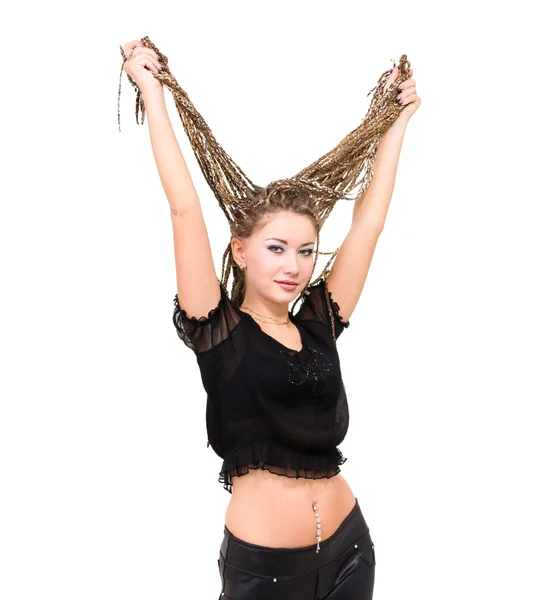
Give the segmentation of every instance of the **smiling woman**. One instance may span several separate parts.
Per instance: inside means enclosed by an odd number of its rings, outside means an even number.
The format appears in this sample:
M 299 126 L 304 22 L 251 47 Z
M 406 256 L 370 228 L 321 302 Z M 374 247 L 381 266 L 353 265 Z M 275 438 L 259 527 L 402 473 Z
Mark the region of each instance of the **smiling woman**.
M 233 235 L 231 243 L 233 262 L 238 268 L 237 279 L 243 298 L 241 307 L 270 325 L 287 325 L 288 305 L 308 283 L 314 267 L 313 248 L 316 235 L 316 220 L 307 203 L 308 199 L 297 191 L 280 193 L 281 204 L 260 214 L 254 213 L 251 217 L 232 229 Z M 268 237 L 268 233 L 276 233 L 274 237 Z
M 315 266 L 314 251 L 318 228 L 318 224 L 310 196 L 307 192 L 300 190 L 280 190 L 273 195 L 271 204 L 261 204 L 256 207 L 244 218 L 230 226 L 232 236 L 230 246 L 232 264 L 235 268 L 235 299 L 241 304 L 261 313 L 265 310 L 282 321 L 287 311 L 282 308 L 279 314 L 275 313 L 275 308 L 265 303 L 261 304 L 252 297 L 252 292 L 262 293 L 260 285 L 265 284 L 274 289 L 277 282 L 291 282 L 294 286 L 280 286 L 284 291 L 296 293 L 287 295 L 288 303 L 307 286 Z M 252 283 L 249 294 L 246 285 L 247 272 Z M 283 304 L 283 294 L 274 298 Z
M 137 92 L 136 115 L 146 111 L 155 159 L 171 209 L 178 292 L 174 298 L 173 322 L 180 339 L 195 353 L 205 391 L 208 444 L 223 459 L 218 481 L 232 494 L 227 510 L 218 563 L 222 586 L 220 596 L 231 598 L 370 600 L 373 593 L 375 562 L 374 544 L 357 498 L 340 471 L 346 459 L 338 447 L 348 432 L 349 411 L 337 345 L 358 299 L 388 206 L 403 130 L 389 127 L 402 112 L 394 83 L 408 86 L 403 93 L 407 99 L 413 95 L 410 66 L 404 54 L 398 67 L 382 74 L 363 123 L 330 152 L 290 179 L 274 181 L 265 187 L 255 185 L 227 155 L 168 68 L 168 61 L 147 38 L 126 44 L 124 67 Z M 230 224 L 231 239 L 222 258 L 222 278 L 217 278 L 201 206 L 167 114 L 162 86 L 170 89 L 200 167 Z M 320 230 L 339 199 L 355 200 L 354 221 L 341 249 L 331 253 L 319 252 Z M 392 135 L 381 146 L 377 186 L 369 185 L 378 146 L 387 133 Z M 319 254 L 332 254 L 320 277 L 311 282 Z M 230 273 L 233 281 L 231 295 L 226 289 Z

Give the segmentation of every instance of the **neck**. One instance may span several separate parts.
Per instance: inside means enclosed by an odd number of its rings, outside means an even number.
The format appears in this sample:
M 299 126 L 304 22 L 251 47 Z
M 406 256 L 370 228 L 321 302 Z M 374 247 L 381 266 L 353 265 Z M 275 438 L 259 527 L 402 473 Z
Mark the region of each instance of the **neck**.
M 273 320 L 281 323 L 285 323 L 289 321 L 289 312 L 288 305 L 284 305 L 283 303 L 273 303 L 259 297 L 253 297 L 246 294 L 240 309 L 244 312 L 246 312 L 256 319 L 262 318 L 268 320 Z

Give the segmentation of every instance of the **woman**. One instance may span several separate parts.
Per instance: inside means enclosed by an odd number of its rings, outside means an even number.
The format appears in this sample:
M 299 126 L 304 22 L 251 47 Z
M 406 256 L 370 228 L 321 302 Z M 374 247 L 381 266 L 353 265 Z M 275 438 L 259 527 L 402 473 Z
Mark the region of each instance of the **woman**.
M 398 102 L 406 107 L 381 140 L 371 185 L 354 206 L 353 222 L 329 274 L 309 286 L 314 266 L 314 244 L 321 226 L 310 195 L 302 190 L 280 190 L 258 201 L 231 226 L 231 257 L 237 281 L 232 300 L 217 276 L 199 200 L 170 123 L 158 74 L 164 65 L 154 50 L 135 40 L 125 45 L 125 71 L 141 89 L 155 160 L 171 208 L 178 292 L 175 297 L 173 320 L 180 338 L 195 352 L 206 392 L 208 443 L 223 460 L 220 481 L 231 494 L 218 561 L 222 586 L 219 596 L 231 599 L 348 600 L 372 599 L 376 559 L 373 542 L 359 502 L 338 468 L 345 460 L 337 447 L 347 434 L 349 414 L 336 345 L 360 297 L 378 238 L 383 228 L 394 185 L 395 172 L 406 125 L 420 103 L 413 79 L 404 80 Z M 288 306 L 302 291 L 302 305 L 295 315 Z M 391 83 L 398 77 L 394 66 Z

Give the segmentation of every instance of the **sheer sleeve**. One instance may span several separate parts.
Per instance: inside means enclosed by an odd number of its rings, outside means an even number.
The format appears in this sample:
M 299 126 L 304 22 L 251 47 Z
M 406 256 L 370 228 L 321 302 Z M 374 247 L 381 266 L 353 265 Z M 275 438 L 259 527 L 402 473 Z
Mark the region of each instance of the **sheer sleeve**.
M 316 321 L 326 326 L 331 333 L 331 322 L 326 295 L 328 296 L 334 321 L 335 333 L 336 340 L 344 329 L 350 326 L 350 321 L 344 321 L 340 314 L 340 307 L 332 298 L 331 294 L 327 289 L 326 280 L 322 279 L 318 283 L 311 286 L 306 289 L 303 295 L 301 307 L 296 314 L 295 318 L 300 321 Z
M 240 321 L 240 309 L 231 301 L 225 288 L 220 281 L 220 299 L 217 305 L 209 311 L 207 316 L 195 317 L 189 317 L 180 306 L 177 293 L 174 298 L 173 322 L 179 338 L 191 349 L 197 354 L 207 352 L 228 338 Z

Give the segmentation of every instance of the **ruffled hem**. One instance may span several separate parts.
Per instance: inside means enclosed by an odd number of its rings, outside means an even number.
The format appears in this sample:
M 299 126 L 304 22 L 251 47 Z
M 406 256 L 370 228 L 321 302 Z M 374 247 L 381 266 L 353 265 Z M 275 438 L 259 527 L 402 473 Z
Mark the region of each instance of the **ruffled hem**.
M 330 291 L 329 291 L 325 288 L 327 292 L 333 312 L 338 319 L 342 324 L 344 328 L 348 328 L 350 324 L 350 321 L 345 321 L 341 315 L 340 314 L 340 308 L 337 302 L 336 302 L 332 299 L 332 295 Z
M 293 478 L 317 479 L 330 478 L 341 472 L 339 466 L 345 463 L 347 459 L 337 447 L 317 454 L 298 452 L 285 447 L 273 441 L 254 442 L 248 446 L 231 451 L 225 456 L 219 476 L 219 481 L 228 492 L 232 493 L 233 483 L 232 478 L 246 475 L 250 470 L 263 469 L 277 475 Z
M 185 310 L 180 307 L 178 294 L 175 294 L 174 300 L 173 323 L 177 331 L 179 338 L 190 348 L 194 350 L 194 345 L 188 333 L 188 329 L 195 332 L 198 336 L 197 327 L 206 325 L 214 322 L 216 318 L 222 310 L 227 297 L 227 292 L 220 281 L 220 299 L 217 305 L 213 308 L 209 310 L 208 315 L 197 318 L 192 316 L 188 316 Z
M 185 310 L 181 309 L 179 303 L 178 294 L 175 294 L 174 301 L 174 316 L 176 313 L 178 317 L 184 321 L 195 324 L 205 324 L 212 320 L 214 316 L 218 314 L 222 309 L 225 300 L 225 296 L 227 296 L 227 292 L 220 281 L 220 299 L 216 307 L 210 309 L 207 316 L 202 316 L 198 318 L 192 316 L 190 317 L 187 315 Z

